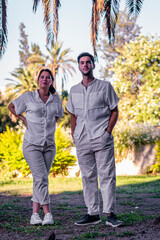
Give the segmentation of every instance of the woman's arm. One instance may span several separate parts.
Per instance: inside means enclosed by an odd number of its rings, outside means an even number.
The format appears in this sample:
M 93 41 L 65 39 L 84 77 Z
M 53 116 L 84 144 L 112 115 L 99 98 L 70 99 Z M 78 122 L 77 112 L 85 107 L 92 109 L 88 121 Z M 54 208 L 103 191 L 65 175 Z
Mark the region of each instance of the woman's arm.
M 27 128 L 28 128 L 26 118 L 21 114 L 17 115 L 15 111 L 15 107 L 13 103 L 11 102 L 8 106 L 9 111 L 18 118 L 22 120 L 24 123 L 26 127 Z

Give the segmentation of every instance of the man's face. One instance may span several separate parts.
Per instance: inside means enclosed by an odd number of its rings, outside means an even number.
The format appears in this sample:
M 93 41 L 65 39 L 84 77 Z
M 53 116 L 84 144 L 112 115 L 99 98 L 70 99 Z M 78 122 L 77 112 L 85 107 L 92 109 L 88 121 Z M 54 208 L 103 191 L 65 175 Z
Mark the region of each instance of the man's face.
M 93 70 L 95 67 L 95 66 L 92 62 L 90 58 L 91 57 L 85 56 L 83 57 L 81 57 L 79 63 L 79 69 L 82 74 L 86 76 L 90 76 L 88 75 L 92 74 Z

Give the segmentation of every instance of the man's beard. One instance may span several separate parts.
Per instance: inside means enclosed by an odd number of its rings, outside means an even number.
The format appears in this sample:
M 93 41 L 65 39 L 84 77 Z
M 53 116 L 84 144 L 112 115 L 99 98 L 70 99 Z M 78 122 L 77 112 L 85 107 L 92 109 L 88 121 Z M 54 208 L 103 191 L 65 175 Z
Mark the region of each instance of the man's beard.
M 86 73 L 82 72 L 83 75 L 86 76 L 90 76 L 91 74 L 91 70 Z

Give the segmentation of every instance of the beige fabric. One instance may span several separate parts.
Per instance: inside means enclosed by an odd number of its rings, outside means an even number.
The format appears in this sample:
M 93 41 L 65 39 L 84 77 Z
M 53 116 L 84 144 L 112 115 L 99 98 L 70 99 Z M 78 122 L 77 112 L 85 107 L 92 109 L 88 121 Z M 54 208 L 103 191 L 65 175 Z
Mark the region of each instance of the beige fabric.
M 21 114 L 25 112 L 26 112 L 26 116 L 28 127 L 25 132 L 24 138 L 29 142 L 36 145 L 40 146 L 44 146 L 45 142 L 49 145 L 54 143 L 54 135 L 56 127 L 56 121 L 55 117 L 61 118 L 63 115 L 63 111 L 62 104 L 61 100 L 58 95 L 52 94 L 50 94 L 48 99 L 46 103 L 45 104 L 39 96 L 38 90 L 37 90 L 33 92 L 26 92 L 16 99 L 12 101 L 15 107 L 16 114 Z
M 31 170 L 33 178 L 33 196 L 31 200 L 35 202 L 39 203 L 42 205 L 49 204 L 50 202 L 48 187 L 48 176 L 56 153 L 56 149 L 55 144 L 50 145 L 48 146 L 45 142 L 45 146 L 40 146 L 34 145 L 30 143 L 25 139 L 24 138 L 23 145 L 23 151 L 24 157 L 26 160 Z
M 79 139 L 84 127 L 86 128 L 89 139 L 95 139 L 98 137 L 102 136 L 109 123 L 111 110 L 117 106 L 119 99 L 116 94 L 112 86 L 109 82 L 95 79 L 88 85 L 87 89 L 82 83 L 76 85 L 71 88 L 69 98 L 66 107 L 69 112 L 73 114 L 77 117 L 77 122 L 74 134 L 74 138 Z
M 83 186 L 83 191 L 85 203 L 88 209 L 88 214 L 95 215 L 100 213 L 100 209 L 98 183 L 98 175 L 99 177 L 100 186 L 103 202 L 103 212 L 105 213 L 116 212 L 116 195 L 115 197 L 116 189 L 116 183 L 115 166 L 114 149 L 114 145 L 113 136 L 106 132 L 100 137 L 95 139 L 89 139 L 85 129 L 85 127 L 82 133 L 80 139 L 74 139 L 75 141 L 76 148 L 78 160 L 81 171 Z

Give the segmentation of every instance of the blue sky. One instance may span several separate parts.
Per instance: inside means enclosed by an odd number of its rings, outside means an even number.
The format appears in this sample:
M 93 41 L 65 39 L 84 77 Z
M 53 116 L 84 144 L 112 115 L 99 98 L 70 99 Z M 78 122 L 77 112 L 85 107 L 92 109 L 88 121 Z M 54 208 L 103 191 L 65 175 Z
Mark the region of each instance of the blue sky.
M 15 68 L 19 66 L 19 57 L 18 53 L 19 49 L 19 40 L 20 36 L 19 31 L 19 25 L 22 21 L 26 27 L 26 33 L 28 36 L 29 43 L 37 43 L 40 47 L 43 53 L 45 53 L 45 48 L 46 38 L 45 29 L 43 21 L 43 13 L 41 3 L 36 14 L 35 15 L 32 11 L 33 0 L 8 0 L 8 43 L 7 48 L 5 54 L 0 61 L 0 88 L 3 90 L 8 82 L 4 79 L 11 77 L 10 72 L 12 72 Z M 93 53 L 90 37 L 91 6 L 92 2 L 91 0 L 61 0 L 61 7 L 59 13 L 60 24 L 59 25 L 59 41 L 64 41 L 63 48 L 70 48 L 72 51 L 71 56 L 74 58 L 83 51 L 88 51 Z M 159 12 L 160 6 L 160 0 L 144 0 L 143 8 L 137 20 L 137 24 L 142 27 L 141 33 L 145 35 L 149 33 L 155 34 L 160 32 L 159 28 L 160 20 L 160 16 Z M 69 90 L 71 86 L 75 84 L 81 80 L 81 76 L 76 65 L 77 74 L 74 74 L 74 78 L 70 77 L 68 84 L 66 84 L 66 88 Z M 95 75 L 98 79 L 99 75 L 99 67 L 98 65 L 95 71 Z M 121 0 L 120 4 L 121 10 L 124 9 L 124 4 L 125 0 Z M 100 59 L 99 59 L 99 66 L 101 61 Z

